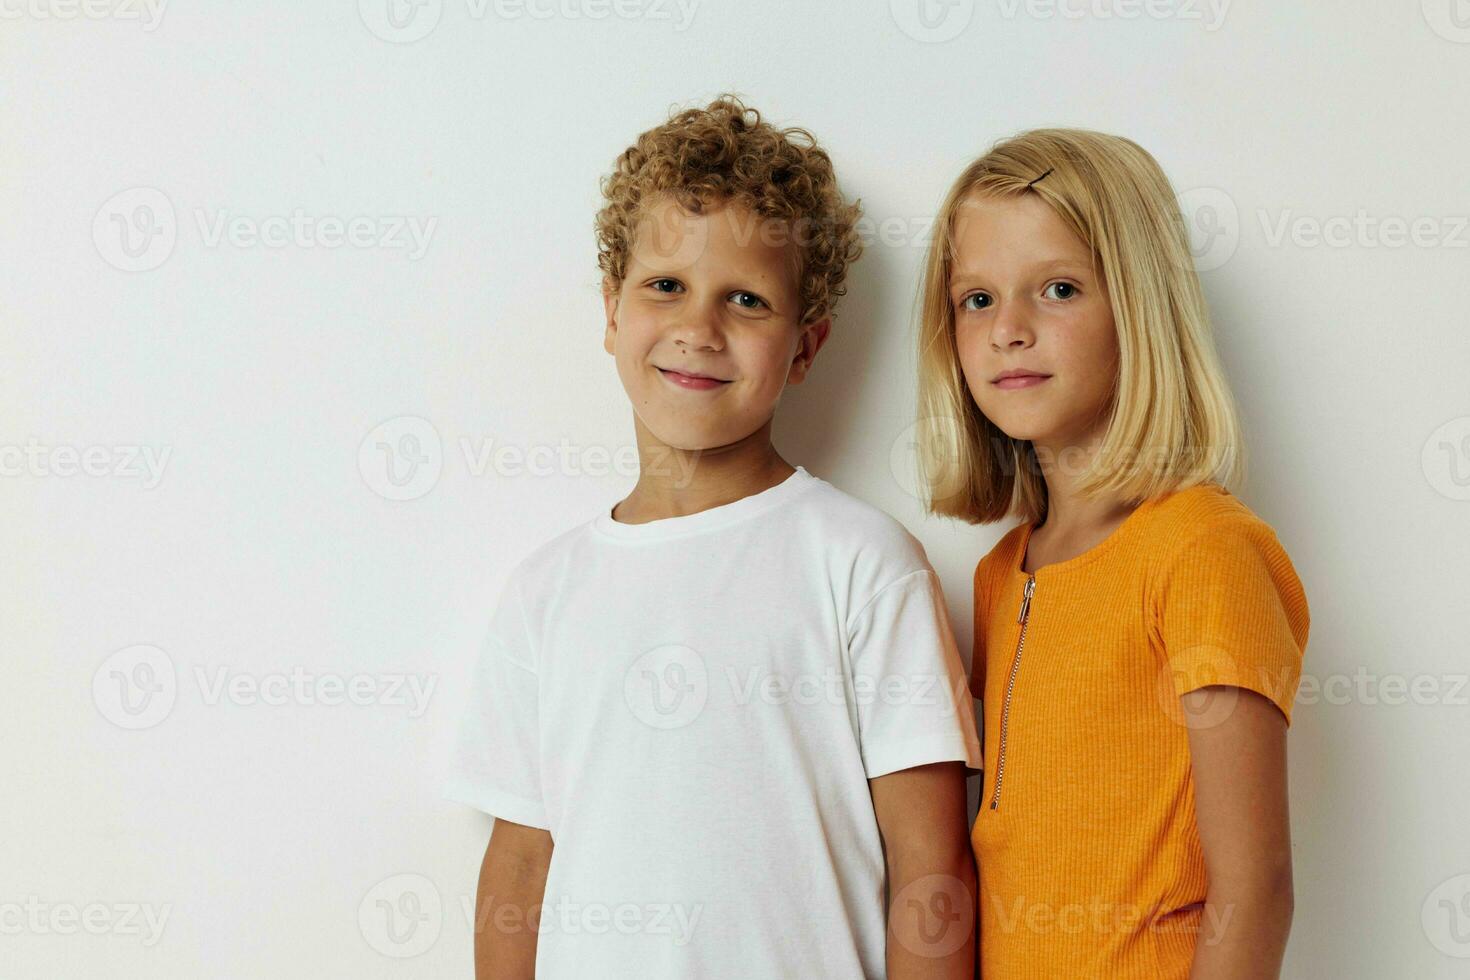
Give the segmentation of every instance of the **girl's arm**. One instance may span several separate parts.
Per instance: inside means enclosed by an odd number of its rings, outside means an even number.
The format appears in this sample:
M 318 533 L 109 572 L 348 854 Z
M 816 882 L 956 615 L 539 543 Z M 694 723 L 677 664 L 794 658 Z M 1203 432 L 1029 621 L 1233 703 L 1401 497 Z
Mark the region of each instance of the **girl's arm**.
M 1286 718 L 1268 698 L 1244 688 L 1213 686 L 1186 693 L 1181 699 L 1189 724 L 1189 740 L 1196 799 L 1196 818 L 1206 866 L 1207 894 L 1196 945 L 1190 980 L 1238 980 L 1279 977 L 1293 913 L 1293 897 L 1286 761 Z

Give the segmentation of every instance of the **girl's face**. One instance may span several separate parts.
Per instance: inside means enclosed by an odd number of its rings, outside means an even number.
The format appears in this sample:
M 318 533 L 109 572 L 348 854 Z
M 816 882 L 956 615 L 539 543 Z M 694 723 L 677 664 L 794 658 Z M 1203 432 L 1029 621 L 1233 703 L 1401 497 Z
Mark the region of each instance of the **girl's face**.
M 1106 284 L 1092 266 L 1090 250 L 1036 194 L 1013 197 L 971 196 L 959 206 L 953 234 L 954 254 L 949 285 L 958 352 L 968 388 L 982 413 L 1007 435 L 1058 452 L 1072 446 L 1084 447 L 1104 430 L 1111 406 L 1118 366 L 1117 337 Z M 1000 375 L 1014 371 L 1034 372 L 1030 380 L 1003 380 Z

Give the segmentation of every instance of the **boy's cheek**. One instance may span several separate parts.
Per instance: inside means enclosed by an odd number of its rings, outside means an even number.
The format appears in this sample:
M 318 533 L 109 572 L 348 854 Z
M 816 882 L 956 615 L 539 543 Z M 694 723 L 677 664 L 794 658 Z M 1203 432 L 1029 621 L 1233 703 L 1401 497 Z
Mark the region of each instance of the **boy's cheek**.
M 649 332 L 657 330 L 662 322 L 672 311 L 669 303 L 637 296 L 627 296 L 622 301 L 618 318 L 619 328 L 631 328 L 635 331 Z

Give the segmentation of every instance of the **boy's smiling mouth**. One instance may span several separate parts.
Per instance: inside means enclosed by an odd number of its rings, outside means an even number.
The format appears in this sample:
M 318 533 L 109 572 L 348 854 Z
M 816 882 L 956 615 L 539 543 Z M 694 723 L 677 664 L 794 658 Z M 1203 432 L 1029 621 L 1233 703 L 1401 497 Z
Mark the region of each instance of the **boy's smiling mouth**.
M 687 390 L 708 390 L 720 387 L 731 382 L 726 380 L 696 373 L 684 373 L 670 369 L 658 368 L 662 376 L 674 384 Z

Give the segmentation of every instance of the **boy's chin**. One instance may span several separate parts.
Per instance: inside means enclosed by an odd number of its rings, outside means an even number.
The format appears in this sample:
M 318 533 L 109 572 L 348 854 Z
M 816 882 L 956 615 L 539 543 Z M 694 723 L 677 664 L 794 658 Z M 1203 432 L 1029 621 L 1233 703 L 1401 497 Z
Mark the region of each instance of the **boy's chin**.
M 683 452 L 695 453 L 716 450 L 743 441 L 761 427 L 735 424 L 711 426 L 691 426 L 687 424 L 663 424 L 643 418 L 643 426 L 656 444 Z
M 740 437 L 730 438 L 715 434 L 678 432 L 662 433 L 655 429 L 649 429 L 657 444 L 667 448 L 687 453 L 698 453 L 716 450 L 740 441 Z

